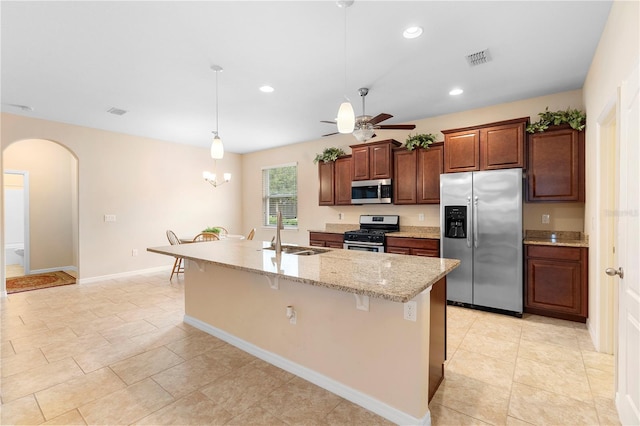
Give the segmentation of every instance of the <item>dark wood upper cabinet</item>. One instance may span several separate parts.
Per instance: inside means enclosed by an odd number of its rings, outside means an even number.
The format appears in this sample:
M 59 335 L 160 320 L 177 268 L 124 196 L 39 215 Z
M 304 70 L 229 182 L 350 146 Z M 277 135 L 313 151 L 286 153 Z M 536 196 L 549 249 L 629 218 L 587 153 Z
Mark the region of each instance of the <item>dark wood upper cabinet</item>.
M 336 205 L 351 205 L 351 186 L 352 160 L 351 156 L 339 157 L 335 162 L 334 172 L 335 202 Z
M 532 202 L 539 201 L 543 202 L 562 201 L 585 202 L 585 160 L 584 131 L 577 131 L 567 126 L 553 126 L 544 132 L 531 134 L 528 137 L 527 146 L 527 201 Z
M 419 148 L 409 151 L 404 148 L 398 148 L 393 151 L 394 165 L 394 204 L 438 204 L 440 200 L 439 178 L 443 170 L 443 142 L 431 144 L 429 149 Z
M 525 130 L 529 117 L 515 119 L 465 128 L 446 130 L 441 131 L 445 135 L 444 148 L 444 172 L 447 173 L 486 170 L 525 167 Z
M 319 179 L 319 206 L 336 205 L 351 205 L 351 156 L 344 156 L 339 158 L 334 162 L 325 162 L 321 161 L 318 163 Z
M 318 161 L 319 183 L 319 206 L 328 205 L 335 205 L 334 173 L 335 166 L 334 162 L 330 162 Z
M 352 180 L 360 180 L 387 179 L 393 176 L 392 148 L 401 145 L 401 143 L 392 139 L 350 146 L 352 149 Z

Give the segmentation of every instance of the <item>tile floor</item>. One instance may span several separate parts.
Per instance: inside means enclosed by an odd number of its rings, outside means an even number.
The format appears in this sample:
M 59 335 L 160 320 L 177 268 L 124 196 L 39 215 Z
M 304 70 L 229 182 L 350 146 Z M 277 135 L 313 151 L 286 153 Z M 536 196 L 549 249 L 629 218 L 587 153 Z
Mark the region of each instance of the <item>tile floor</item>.
M 318 425 L 385 425 L 391 423 L 337 396 L 243 352 L 182 322 L 184 301 L 182 278 L 169 282 L 165 273 L 13 294 L 1 300 L 1 424 L 105 424 Z M 524 320 L 453 307 L 448 312 L 448 356 L 446 378 L 430 405 L 433 425 L 488 424 L 526 425 L 531 424 L 578 425 L 619 424 L 613 402 L 613 357 L 595 352 L 583 325 L 528 315 Z
M 8 278 L 20 276 L 24 276 L 24 268 L 22 265 L 16 264 L 11 264 L 9 265 L 5 265 L 6 267 L 5 272 L 5 276 Z

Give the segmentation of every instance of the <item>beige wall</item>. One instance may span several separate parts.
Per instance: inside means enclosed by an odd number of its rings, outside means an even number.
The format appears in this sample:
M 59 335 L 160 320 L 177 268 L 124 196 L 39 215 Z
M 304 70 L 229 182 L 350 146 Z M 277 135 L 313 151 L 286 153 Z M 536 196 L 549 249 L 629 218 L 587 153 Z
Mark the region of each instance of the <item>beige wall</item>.
M 318 206 L 318 185 L 317 166 L 312 163 L 315 155 L 330 146 L 340 147 L 350 154 L 349 146 L 358 143 L 351 135 L 336 135 L 329 137 L 274 149 L 247 154 L 242 158 L 244 175 L 243 200 L 243 222 L 246 227 L 258 227 L 257 238 L 268 240 L 274 234 L 272 229 L 260 228 L 262 208 L 248 208 L 248 206 L 261 206 L 261 167 L 293 162 L 298 162 L 299 231 L 284 231 L 283 240 L 308 245 L 308 229 L 324 229 L 325 223 L 358 223 L 359 214 L 400 214 L 402 225 L 427 226 L 439 226 L 439 205 L 400 206 L 392 205 L 358 206 Z M 553 111 L 569 107 L 582 109 L 582 91 L 576 90 L 483 108 L 413 121 L 417 127 L 412 133 L 435 133 L 443 141 L 442 130 L 487 123 L 521 117 L 530 117 L 535 122 L 547 106 Z M 526 229 L 548 229 L 572 231 L 584 231 L 584 203 L 529 203 L 524 205 L 524 225 Z M 392 138 L 404 143 L 409 131 L 381 131 L 377 140 Z M 551 215 L 550 225 L 541 225 L 541 217 L 543 213 Z M 425 215 L 425 221 L 417 220 L 420 213 Z M 344 218 L 340 221 L 337 216 L 343 212 Z
M 29 171 L 29 226 L 30 270 L 36 270 L 56 268 L 77 267 L 77 259 L 74 255 L 73 209 L 76 195 L 73 191 L 75 185 L 77 162 L 68 150 L 58 144 L 48 141 L 31 139 L 19 141 L 10 145 L 5 151 L 3 157 L 3 169 Z
M 80 279 L 84 279 L 172 265 L 170 258 L 145 252 L 147 247 L 169 244 L 164 232 L 171 228 L 180 236 L 193 236 L 208 225 L 223 225 L 233 233 L 246 233 L 240 215 L 242 199 L 240 193 L 242 186 L 241 159 L 239 155 L 228 153 L 217 164 L 218 172 L 227 171 L 233 174 L 232 182 L 215 189 L 202 180 L 202 170 L 213 170 L 214 166 L 207 149 L 173 143 L 2 113 L 1 135 L 3 157 L 7 154 L 9 145 L 24 139 L 48 139 L 66 147 L 78 158 L 78 205 L 77 232 Z M 104 214 L 116 214 L 117 222 L 103 222 Z M 132 257 L 132 249 L 139 249 L 138 257 Z M 37 153 L 30 154 L 45 160 Z
M 609 17 L 593 59 L 583 87 L 585 105 L 587 112 L 586 155 L 586 172 L 587 198 L 585 210 L 586 232 L 590 234 L 589 267 L 589 327 L 597 348 L 609 352 L 613 351 L 614 329 L 614 298 L 615 280 L 610 280 L 601 272 L 605 266 L 611 249 L 607 246 L 606 223 L 607 196 L 601 180 L 607 174 L 600 170 L 600 155 L 605 155 L 613 138 L 607 136 L 613 130 L 606 127 L 603 119 L 611 114 L 615 115 L 618 99 L 618 89 L 640 60 L 640 1 L 615 1 L 612 6 Z M 599 123 L 603 125 L 603 129 L 599 129 Z

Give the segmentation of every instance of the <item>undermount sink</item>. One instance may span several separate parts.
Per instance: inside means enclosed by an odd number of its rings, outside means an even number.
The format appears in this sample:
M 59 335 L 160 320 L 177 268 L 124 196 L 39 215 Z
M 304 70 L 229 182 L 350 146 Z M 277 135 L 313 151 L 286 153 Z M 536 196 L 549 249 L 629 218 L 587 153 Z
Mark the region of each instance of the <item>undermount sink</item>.
M 328 252 L 330 250 L 320 248 L 289 245 L 282 245 L 282 252 L 288 254 L 307 256 L 319 254 Z M 263 250 L 275 250 L 275 247 L 273 245 L 268 247 L 263 248 Z

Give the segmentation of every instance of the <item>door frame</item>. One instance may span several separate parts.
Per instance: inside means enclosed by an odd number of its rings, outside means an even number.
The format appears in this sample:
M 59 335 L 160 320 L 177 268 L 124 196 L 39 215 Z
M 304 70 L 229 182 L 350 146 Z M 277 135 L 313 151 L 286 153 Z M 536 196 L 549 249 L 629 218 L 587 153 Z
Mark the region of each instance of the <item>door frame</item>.
M 30 274 L 30 197 L 29 172 L 25 170 L 18 170 L 8 169 L 3 171 L 4 174 L 23 175 L 24 205 L 24 271 L 25 275 Z M 4 203 L 5 197 L 5 186 L 3 181 L 2 189 L 3 211 L 3 221 L 6 216 L 6 204 Z M 6 247 L 3 247 L 3 252 L 6 260 Z M 3 262 L 4 266 L 4 272 L 6 277 L 6 262 Z M 3 222 L 2 227 L 3 231 L 6 225 Z

